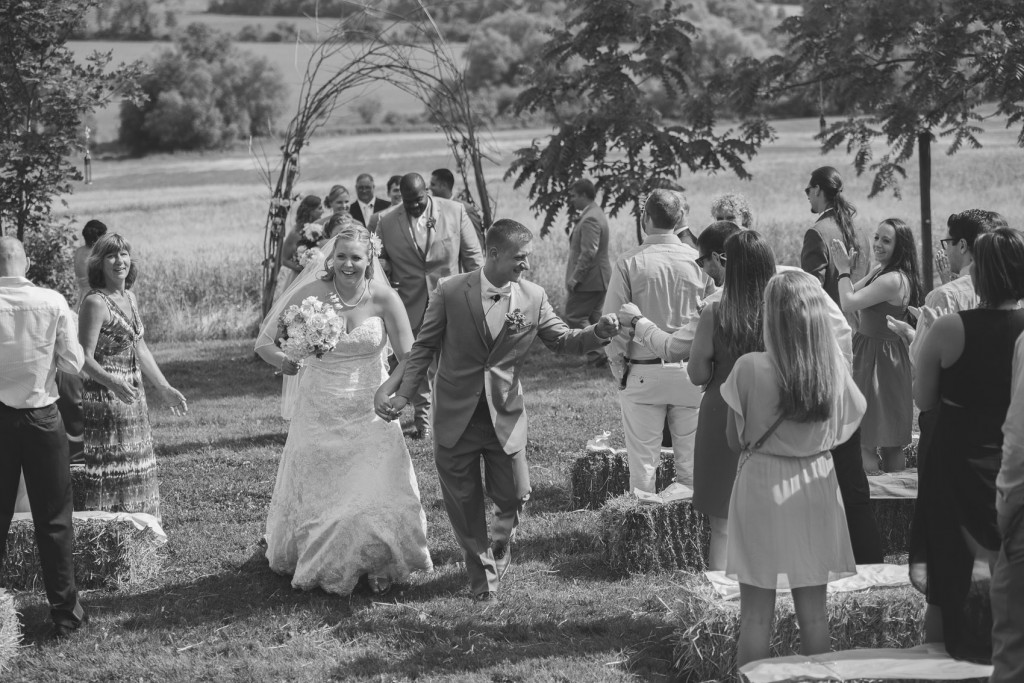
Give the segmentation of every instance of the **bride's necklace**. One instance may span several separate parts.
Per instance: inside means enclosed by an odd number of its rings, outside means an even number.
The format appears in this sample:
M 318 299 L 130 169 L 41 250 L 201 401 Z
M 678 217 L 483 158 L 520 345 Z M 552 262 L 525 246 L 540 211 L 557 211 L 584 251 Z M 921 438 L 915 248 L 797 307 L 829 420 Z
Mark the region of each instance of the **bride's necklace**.
M 355 308 L 362 302 L 368 290 L 366 281 L 364 279 L 364 285 L 359 294 L 358 298 L 352 303 L 346 302 L 338 287 L 336 280 L 332 279 L 333 286 L 338 296 L 339 301 L 343 308 Z

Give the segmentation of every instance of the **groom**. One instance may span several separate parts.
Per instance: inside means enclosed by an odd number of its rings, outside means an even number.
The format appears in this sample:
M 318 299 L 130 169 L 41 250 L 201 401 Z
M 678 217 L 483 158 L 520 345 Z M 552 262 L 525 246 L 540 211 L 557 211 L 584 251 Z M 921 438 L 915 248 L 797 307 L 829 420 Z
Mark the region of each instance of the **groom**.
M 526 452 L 527 422 L 520 376 L 522 363 L 536 336 L 553 351 L 580 354 L 602 347 L 618 330 L 618 321 L 613 314 L 584 329 L 570 329 L 555 315 L 541 286 L 519 279 L 528 270 L 533 234 L 516 220 L 497 220 L 487 232 L 484 268 L 442 280 L 429 300 L 422 326 L 407 357 L 402 383 L 394 398 L 377 413 L 384 419 L 394 419 L 415 395 L 435 355 L 439 359 L 434 388 L 434 436 L 435 458 L 446 511 L 464 552 L 474 601 L 495 602 L 500 580 L 510 561 L 509 543 L 530 490 Z M 486 492 L 496 508 L 489 541 L 479 458 L 484 458 Z

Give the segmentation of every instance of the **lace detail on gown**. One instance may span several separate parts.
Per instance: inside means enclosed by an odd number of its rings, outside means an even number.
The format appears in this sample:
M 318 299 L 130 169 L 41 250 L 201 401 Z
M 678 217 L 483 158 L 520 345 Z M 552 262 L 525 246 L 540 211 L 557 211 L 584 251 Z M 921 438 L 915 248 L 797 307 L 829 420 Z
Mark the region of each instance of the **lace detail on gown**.
M 336 348 L 321 359 L 309 358 L 298 387 L 299 397 L 280 464 L 266 526 L 267 556 L 274 572 L 292 575 L 292 587 L 307 589 L 318 587 L 336 594 L 349 594 L 363 573 L 404 581 L 412 571 L 432 569 L 426 542 L 426 518 L 420 503 L 418 485 L 399 422 L 386 423 L 373 413 L 374 394 L 386 377 L 384 328 L 382 319 L 373 316 L 342 337 Z

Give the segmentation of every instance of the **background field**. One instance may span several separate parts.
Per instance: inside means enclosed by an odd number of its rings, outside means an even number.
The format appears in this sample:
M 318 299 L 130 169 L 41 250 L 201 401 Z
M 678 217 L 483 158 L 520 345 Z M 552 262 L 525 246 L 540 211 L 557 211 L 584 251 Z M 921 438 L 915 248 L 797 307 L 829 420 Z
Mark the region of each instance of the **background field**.
M 260 181 L 254 158 L 243 151 L 217 154 L 180 154 L 94 163 L 94 184 L 77 186 L 66 202 L 80 222 L 97 217 L 131 240 L 143 262 L 139 293 L 151 338 L 183 340 L 247 335 L 255 323 L 261 246 L 269 191 Z M 704 226 L 709 220 L 710 203 L 717 194 L 734 191 L 745 194 L 754 208 L 758 228 L 768 236 L 781 263 L 795 264 L 803 232 L 812 219 L 802 191 L 811 169 L 827 163 L 838 167 L 847 180 L 846 194 L 859 208 L 858 224 L 868 232 L 884 217 L 899 216 L 920 230 L 917 166 L 909 168 L 902 201 L 889 195 L 868 200 L 869 177 L 857 178 L 847 156 L 838 153 L 822 156 L 814 139 L 817 121 L 791 120 L 777 123 L 778 139 L 748 165 L 754 180 L 743 182 L 728 174 L 680 176 L 691 205 L 691 225 Z M 343 183 L 352 191 L 355 175 L 365 171 L 375 175 L 380 195 L 388 176 L 417 170 L 425 175 L 439 166 L 452 166 L 453 160 L 441 136 L 430 132 L 317 138 L 302 156 L 299 192 L 324 195 L 333 183 Z M 971 207 L 986 207 L 1005 214 L 1015 226 L 1024 225 L 1024 209 L 1019 200 L 1019 189 L 1024 183 L 1024 165 L 1012 132 L 992 127 L 981 137 L 986 147 L 949 157 L 937 151 L 933 163 L 933 215 L 936 235 L 943 231 L 948 214 Z M 487 168 L 491 192 L 497 203 L 496 215 L 514 218 L 540 230 L 525 193 L 501 179 L 514 150 L 547 133 L 540 130 L 513 130 L 493 135 L 495 163 Z M 549 237 L 537 245 L 531 278 L 546 287 L 556 307 L 560 306 L 567 240 L 562 219 Z M 632 217 L 623 213 L 612 219 L 612 257 L 636 244 Z M 264 141 L 267 156 L 277 151 L 273 141 Z
M 235 47 L 266 58 L 281 71 L 288 86 L 287 99 L 284 113 L 278 123 L 282 130 L 295 113 L 298 102 L 300 86 L 313 45 L 288 43 L 256 43 L 234 42 Z M 112 53 L 114 64 L 129 63 L 138 59 L 151 59 L 163 50 L 170 49 L 170 43 L 131 41 L 72 41 L 67 44 L 80 60 L 96 51 Z M 391 112 L 404 116 L 415 115 L 424 111 L 420 102 L 392 85 L 383 84 L 354 91 L 350 94 L 353 102 L 362 97 L 376 97 L 381 103 L 381 117 Z M 114 103 L 95 114 L 93 142 L 106 143 L 116 140 L 118 133 L 120 103 Z M 341 106 L 329 127 L 336 129 L 362 124 L 362 119 L 347 106 Z M 235 18 L 221 15 L 200 15 L 211 19 L 203 21 L 216 27 L 229 28 L 235 24 Z M 242 17 L 256 24 L 267 19 L 258 17 Z M 453 48 L 460 54 L 464 46 L 453 43 Z M 232 20 L 223 23 L 213 18 Z M 325 69 L 326 74 L 330 71 L 329 65 Z

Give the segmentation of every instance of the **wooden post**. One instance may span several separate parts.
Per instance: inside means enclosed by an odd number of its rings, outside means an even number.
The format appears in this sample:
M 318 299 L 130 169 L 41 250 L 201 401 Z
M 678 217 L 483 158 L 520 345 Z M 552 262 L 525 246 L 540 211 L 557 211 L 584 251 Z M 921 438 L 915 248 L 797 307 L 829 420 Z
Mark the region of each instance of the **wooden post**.
M 931 168 L 930 147 L 932 136 L 930 130 L 918 133 L 918 144 L 921 212 L 921 243 L 922 265 L 922 284 L 925 295 L 933 289 L 933 265 L 934 261 L 932 241 L 932 226 L 930 192 L 930 182 Z

